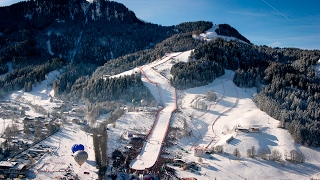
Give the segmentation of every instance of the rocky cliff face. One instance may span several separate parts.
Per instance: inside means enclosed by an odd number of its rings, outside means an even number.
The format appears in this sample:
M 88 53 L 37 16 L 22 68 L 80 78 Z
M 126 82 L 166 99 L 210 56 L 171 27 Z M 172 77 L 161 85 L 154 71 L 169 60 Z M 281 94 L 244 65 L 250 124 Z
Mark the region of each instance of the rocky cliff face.
M 101 21 L 105 23 L 115 21 L 125 23 L 142 23 L 137 18 L 133 12 L 128 10 L 124 5 L 116 2 L 112 2 L 104 0 L 95 1 L 91 3 L 85 0 L 32 0 L 18 3 L 11 6 L 5 7 L 0 7 L 0 13 L 1 21 L 0 30 L 5 33 L 9 33 L 13 30 L 20 28 L 25 28 L 30 27 L 36 29 L 42 29 L 47 27 L 56 23 L 69 22 L 71 21 L 81 23 L 89 23 L 93 21 Z
M 41 63 L 51 57 L 56 56 L 72 61 L 102 64 L 111 59 L 146 48 L 163 40 L 175 33 L 173 27 L 164 27 L 153 24 L 140 21 L 133 12 L 129 10 L 122 4 L 115 2 L 103 0 L 98 0 L 91 3 L 84 0 L 33 0 L 15 4 L 11 6 L 0 8 L 0 65 L 12 61 L 14 66 L 24 66 L 33 62 Z M 29 48 L 27 53 L 25 48 Z

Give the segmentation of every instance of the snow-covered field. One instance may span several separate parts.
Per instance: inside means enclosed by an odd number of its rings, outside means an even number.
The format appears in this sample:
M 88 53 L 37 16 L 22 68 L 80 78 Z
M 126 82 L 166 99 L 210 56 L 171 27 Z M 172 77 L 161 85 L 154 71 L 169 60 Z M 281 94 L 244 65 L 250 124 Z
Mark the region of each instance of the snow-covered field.
M 47 154 L 40 159 L 32 169 L 35 173 L 30 176 L 36 179 L 42 180 L 45 179 L 56 179 L 60 177 L 64 177 L 65 169 L 70 169 L 73 174 L 77 174 L 80 179 L 96 179 L 98 170 L 95 166 L 96 165 L 95 160 L 94 151 L 92 145 L 93 143 L 91 135 L 79 129 L 81 128 L 77 125 L 71 123 L 66 125 L 57 133 L 40 144 L 51 146 L 57 150 L 52 154 Z M 74 144 L 83 144 L 85 147 L 85 151 L 89 154 L 87 161 L 81 166 L 78 165 L 73 158 L 71 149 Z M 84 172 L 89 172 L 89 174 L 84 174 Z
M 210 148 L 214 145 L 222 145 L 226 153 L 221 155 L 203 155 L 202 160 L 204 165 L 199 172 L 202 174 L 188 172 L 181 170 L 177 171 L 180 177 L 195 177 L 199 179 L 209 178 L 228 179 L 226 178 L 239 179 L 299 179 L 320 178 L 320 157 L 319 148 L 310 148 L 294 143 L 290 135 L 286 130 L 277 128 L 278 121 L 272 118 L 265 113 L 259 110 L 252 101 L 256 89 L 252 88 L 251 89 L 239 88 L 234 85 L 232 81 L 234 72 L 227 70 L 225 74 L 206 86 L 189 89 L 185 91 L 179 91 L 177 97 L 178 105 L 181 112 L 176 114 L 175 117 L 182 116 L 187 120 L 189 126 L 192 130 L 193 137 L 188 137 L 182 138 L 177 145 L 168 150 L 174 154 L 180 154 L 182 158 L 185 162 L 198 162 L 199 158 L 194 156 L 190 151 L 196 147 Z M 265 149 L 269 152 L 276 150 L 280 151 L 283 156 L 288 155 L 291 150 L 295 150 L 304 154 L 306 158 L 306 162 L 302 164 L 293 164 L 288 162 L 283 166 L 276 162 L 263 160 L 258 158 L 253 159 L 246 157 L 247 150 L 254 145 L 257 151 Z M 215 91 L 217 95 L 217 101 L 210 103 L 208 111 L 196 110 L 191 107 L 193 101 L 197 96 L 202 95 L 211 90 Z M 169 71 L 173 61 L 169 61 L 159 66 L 154 69 L 170 79 Z M 259 127 L 261 133 L 243 133 L 234 131 L 234 127 Z M 176 61 L 187 61 L 187 54 L 191 52 L 186 52 L 171 58 Z M 239 148 L 242 158 L 235 158 L 232 154 L 235 148 Z M 172 126 L 182 127 L 182 123 L 176 117 L 172 122 Z M 225 141 L 232 136 L 235 137 L 229 144 Z M 156 82 L 163 82 L 161 78 L 152 80 Z M 189 150 L 188 153 L 180 150 L 181 148 L 185 150 Z M 206 167 L 206 164 L 210 164 L 210 168 Z
M 128 112 L 119 119 L 116 123 L 109 126 L 108 155 L 116 149 L 122 150 L 126 144 L 121 140 L 128 131 L 140 133 L 152 132 L 139 157 L 130 165 L 134 169 L 148 168 L 156 158 L 159 152 L 168 122 L 170 126 L 182 128 L 185 124 L 180 120 L 185 118 L 188 130 L 192 132 L 190 136 L 184 136 L 173 146 L 167 148 L 171 155 L 179 155 L 184 162 L 199 162 L 199 157 L 193 156 L 193 151 L 196 147 L 210 150 L 213 146 L 221 145 L 226 153 L 220 154 L 205 154 L 201 157 L 200 170 L 193 172 L 189 170 L 185 171 L 175 166 L 178 177 L 194 177 L 199 179 L 301 179 L 320 178 L 320 148 L 310 148 L 294 143 L 290 135 L 286 130 L 277 128 L 278 122 L 257 108 L 252 100 L 257 89 L 239 88 L 232 83 L 234 72 L 226 70 L 225 74 L 207 85 L 182 91 L 176 91 L 167 83 L 170 76 L 170 67 L 175 63 L 181 61 L 188 61 L 188 57 L 191 51 L 169 54 L 165 57 L 141 68 L 126 72 L 124 74 L 132 73 L 141 69 L 146 74 L 142 79 L 157 100 L 162 104 L 164 109 L 160 113 L 166 115 L 157 117 L 155 112 L 140 111 L 136 112 Z M 82 179 L 97 179 L 92 141 L 92 137 L 80 129 L 79 125 L 71 123 L 72 117 L 68 117 L 68 121 L 61 130 L 41 143 L 52 147 L 57 150 L 52 155 L 47 154 L 40 159 L 31 170 L 35 171 L 31 175 L 36 179 L 45 179 L 62 177 L 63 173 L 58 170 L 70 168 Z M 49 74 L 47 79 L 34 87 L 32 91 L 28 93 L 21 90 L 10 95 L 5 99 L 17 102 L 22 105 L 35 104 L 39 105 L 49 112 L 61 104 L 53 96 L 53 92 L 50 84 L 60 73 L 56 71 Z M 247 150 L 253 146 L 259 151 L 263 148 L 270 152 L 274 150 L 280 151 L 283 157 L 293 149 L 304 154 L 306 159 L 305 163 L 295 163 L 285 162 L 284 165 L 276 162 L 263 160 L 259 158 L 250 158 L 246 156 Z M 89 155 L 88 161 L 79 167 L 74 160 L 71 151 L 72 144 L 83 144 Z M 218 98 L 215 102 L 205 102 L 209 110 L 198 110 L 192 107 L 197 100 L 202 101 L 201 97 L 208 91 L 214 91 Z M 252 133 L 234 132 L 236 128 L 259 127 L 260 133 Z M 34 117 L 40 115 L 31 108 L 25 114 Z M 232 155 L 235 148 L 240 150 L 241 158 L 236 158 Z M 179 110 L 173 116 L 169 122 L 171 113 L 176 106 Z M 229 143 L 225 142 L 232 136 L 234 139 Z M 102 115 L 101 120 L 108 116 Z M 89 171 L 89 175 L 83 173 Z M 168 108 L 168 112 L 163 112 Z
M 47 153 L 38 160 L 32 168 L 29 174 L 32 179 L 37 179 L 41 180 L 46 179 L 58 179 L 64 176 L 66 169 L 70 169 L 73 174 L 77 174 L 80 179 L 96 179 L 98 170 L 95 165 L 92 137 L 87 133 L 81 130 L 79 125 L 74 124 L 70 121 L 75 117 L 67 116 L 67 122 L 61 130 L 45 140 L 41 142 L 41 144 L 50 146 L 54 153 Z M 26 116 L 35 117 L 44 115 L 36 112 L 30 105 L 38 105 L 44 108 L 48 112 L 52 112 L 55 107 L 61 106 L 62 102 L 54 98 L 54 93 L 50 84 L 61 75 L 59 71 L 53 71 L 47 75 L 46 80 L 45 80 L 33 87 L 32 92 L 16 91 L 4 99 L 20 106 L 29 107 L 25 112 Z M 80 167 L 75 161 L 72 155 L 72 146 L 75 144 L 82 144 L 85 146 L 85 150 L 89 156 L 87 161 Z M 6 125 L 12 124 L 11 120 L 5 119 Z M 2 133 L 4 128 L 1 124 L 0 132 Z M 89 174 L 84 174 L 84 172 L 89 172 Z M 22 120 L 20 120 L 21 125 L 22 125 Z
M 199 179 L 301 179 L 320 178 L 320 149 L 305 147 L 298 144 L 294 143 L 290 135 L 286 130 L 277 128 L 278 121 L 272 118 L 257 108 L 252 100 L 256 90 L 255 88 L 239 88 L 234 85 L 232 81 L 234 72 L 230 71 L 226 71 L 225 75 L 218 78 L 211 83 L 205 86 L 189 89 L 185 91 L 177 91 L 177 103 L 181 112 L 176 113 L 171 122 L 171 126 L 182 128 L 183 124 L 178 117 L 186 118 L 188 126 L 192 131 L 192 137 L 183 137 L 176 145 L 167 150 L 172 154 L 178 155 L 186 162 L 198 162 L 200 159 L 192 154 L 192 150 L 196 147 L 210 148 L 216 145 L 222 145 L 225 153 L 221 154 L 202 155 L 202 165 L 201 170 L 197 172 L 185 171 L 180 168 L 175 168 L 179 177 L 195 177 Z M 305 163 L 295 163 L 286 162 L 283 164 L 258 158 L 251 158 L 247 157 L 247 150 L 253 146 L 258 150 L 264 149 L 270 152 L 277 150 L 281 153 L 283 160 L 285 155 L 289 156 L 290 150 L 295 150 L 304 154 L 306 159 Z M 159 76 L 160 74 L 168 79 L 170 78 L 170 68 L 173 63 L 180 61 L 187 61 L 188 55 L 191 51 L 173 54 L 171 58 L 164 63 L 152 63 L 153 69 L 160 73 L 156 76 L 154 72 L 145 74 L 152 76 L 152 82 L 157 83 L 162 83 L 166 80 Z M 205 111 L 192 108 L 192 103 L 196 97 L 203 95 L 207 92 L 212 90 L 216 92 L 218 101 L 209 103 L 209 110 Z M 258 127 L 260 131 L 259 133 L 252 133 L 234 132 L 235 127 L 241 128 Z M 130 118 L 126 120 L 122 119 L 116 123 L 116 129 L 129 129 L 132 124 L 126 123 Z M 156 89 L 150 88 L 157 100 L 159 96 L 163 99 L 171 99 L 163 97 L 167 95 L 173 96 L 173 93 L 163 93 L 160 95 Z M 236 158 L 232 155 L 235 148 L 239 149 L 242 158 Z M 158 151 L 152 149 L 147 141 L 144 151 L 153 151 L 156 155 Z M 139 165 L 146 163 L 150 159 L 139 156 Z M 235 138 L 229 143 L 225 143 L 232 135 Z M 149 81 L 143 78 L 148 88 Z M 163 135 L 159 133 L 160 138 Z M 153 64 L 160 64 L 156 66 Z

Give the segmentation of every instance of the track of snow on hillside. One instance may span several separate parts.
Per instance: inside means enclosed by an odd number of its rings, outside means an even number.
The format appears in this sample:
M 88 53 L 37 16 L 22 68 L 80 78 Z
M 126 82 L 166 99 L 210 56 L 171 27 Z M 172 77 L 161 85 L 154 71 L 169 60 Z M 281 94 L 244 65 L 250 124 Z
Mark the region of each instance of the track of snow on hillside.
M 234 108 L 238 103 L 238 94 L 237 90 L 234 85 L 231 78 L 232 78 L 234 73 L 232 71 L 228 71 L 224 76 L 220 77 L 221 81 L 221 88 L 217 88 L 217 92 L 220 96 L 215 103 L 210 104 L 207 111 L 201 112 L 201 114 L 197 114 L 193 116 L 191 122 L 197 131 L 198 131 L 199 135 L 198 139 L 194 142 L 190 150 L 193 148 L 198 147 L 204 148 L 208 150 L 216 144 L 220 139 L 219 135 L 215 132 L 220 130 L 214 127 L 215 123 L 223 116 Z M 205 134 L 203 134 L 201 128 L 205 128 Z M 209 113 L 213 111 L 216 111 L 216 113 Z
M 144 66 L 140 68 L 142 73 L 144 76 L 143 80 L 147 87 L 150 88 L 151 92 L 158 93 L 153 95 L 159 98 L 160 103 L 163 105 L 163 109 L 158 112 L 156 119 L 152 128 L 147 138 L 147 142 L 144 145 L 140 153 L 136 158 L 130 165 L 131 168 L 138 170 L 143 170 L 149 168 L 153 166 L 157 160 L 159 154 L 169 126 L 172 113 L 176 108 L 175 89 L 171 86 L 167 80 L 153 69 L 153 67 L 165 62 L 169 60 L 173 56 L 176 54 L 171 54 L 171 56 L 166 57 L 161 60 L 153 64 Z M 153 91 L 156 87 L 157 91 Z
M 173 116 L 172 121 L 170 126 L 180 128 L 184 127 L 182 119 L 186 119 L 188 129 L 192 131 L 191 136 L 182 137 L 175 146 L 165 149 L 170 153 L 169 157 L 176 158 L 180 158 L 185 162 L 196 162 L 200 168 L 196 173 L 189 170 L 185 170 L 172 166 L 176 171 L 176 175 L 180 178 L 194 177 L 198 179 L 301 179 L 320 178 L 320 157 L 319 148 L 315 148 L 305 147 L 295 143 L 289 133 L 285 129 L 277 128 L 279 122 L 257 108 L 252 100 L 256 92 L 256 88 L 240 88 L 235 86 L 233 82 L 234 71 L 226 70 L 224 75 L 215 79 L 212 83 L 204 86 L 192 88 L 181 91 L 177 91 L 177 102 L 178 110 Z M 172 77 L 170 73 L 171 66 L 175 63 L 180 62 L 187 62 L 191 51 L 187 51 L 180 54 L 174 54 L 174 57 L 160 60 L 154 62 L 152 68 L 165 78 L 155 78 L 160 80 L 167 81 Z M 209 102 L 208 110 L 200 110 L 192 107 L 192 103 L 199 97 L 204 97 L 205 93 L 213 90 L 216 94 L 218 99 L 214 102 Z M 269 153 L 275 150 L 281 152 L 285 165 L 268 160 L 264 160 L 258 157 L 258 152 L 264 149 Z M 224 154 L 206 154 L 201 157 L 201 163 L 198 163 L 200 158 L 193 154 L 194 147 L 203 147 L 209 150 L 219 145 L 223 147 Z M 295 150 L 304 154 L 307 162 L 300 164 L 291 163 L 284 160 L 286 155 L 290 156 L 290 150 Z M 236 127 L 240 128 L 259 127 L 260 133 L 247 133 L 235 131 Z M 257 149 L 255 158 L 250 158 L 246 156 L 246 151 L 253 146 Z M 155 98 L 161 102 L 161 96 L 156 89 L 157 85 L 153 85 L 153 89 L 150 88 Z M 232 155 L 236 147 L 241 152 L 241 158 L 236 158 Z M 151 87 L 151 82 L 145 81 L 146 87 Z M 228 143 L 227 140 L 233 136 L 233 140 Z M 152 79 L 158 83 L 160 81 Z

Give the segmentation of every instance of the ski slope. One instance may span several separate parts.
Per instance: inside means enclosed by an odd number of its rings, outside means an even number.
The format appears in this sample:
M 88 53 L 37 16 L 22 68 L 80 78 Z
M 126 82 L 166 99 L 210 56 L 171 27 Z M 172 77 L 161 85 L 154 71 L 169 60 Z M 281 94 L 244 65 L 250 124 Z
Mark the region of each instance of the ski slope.
M 286 130 L 277 128 L 279 122 L 258 109 L 253 102 L 252 99 L 256 91 L 256 88 L 239 88 L 234 85 L 232 80 L 234 75 L 233 71 L 226 70 L 224 75 L 216 79 L 208 85 L 189 89 L 182 91 L 176 91 L 176 99 L 180 112 L 176 112 L 171 121 L 171 126 L 180 128 L 184 126 L 177 117 L 182 117 L 186 119 L 189 127 L 192 131 L 191 137 L 182 137 L 177 143 L 177 145 L 166 149 L 171 154 L 170 157 L 179 156 L 186 162 L 196 162 L 201 167 L 198 172 L 187 171 L 175 167 L 177 176 L 183 178 L 194 177 L 198 179 L 301 179 L 320 178 L 320 149 L 307 147 L 294 143 L 290 135 Z M 160 99 L 173 99 L 173 93 L 158 93 L 163 91 L 164 87 L 169 87 L 163 81 L 168 82 L 171 76 L 170 71 L 171 66 L 175 63 L 181 61 L 187 62 L 190 51 L 175 53 L 164 59 L 156 61 L 149 66 L 145 66 L 141 69 L 150 80 L 143 79 L 145 84 L 153 94 L 155 98 L 164 103 L 164 109 L 167 102 Z M 257 158 L 250 158 L 246 157 L 246 150 L 254 145 L 258 153 L 262 148 L 270 152 L 274 150 L 278 150 L 283 154 L 282 158 L 292 150 L 304 153 L 306 157 L 306 162 L 302 164 L 296 164 L 287 162 L 283 165 L 272 161 L 268 161 Z M 143 149 L 150 153 L 148 157 L 146 152 L 142 151 L 132 165 L 133 168 L 141 169 L 146 168 L 152 164 L 150 160 L 154 161 L 158 155 L 158 151 L 149 147 L 156 147 L 148 141 Z M 198 110 L 191 107 L 192 101 L 198 96 L 204 94 L 213 89 L 217 95 L 217 101 L 210 103 L 208 110 Z M 192 150 L 196 147 L 211 148 L 220 144 L 224 150 L 223 154 L 206 155 L 202 156 L 202 163 L 198 163 L 199 157 L 194 156 Z M 260 127 L 260 133 L 243 133 L 233 131 L 236 126 L 244 127 L 255 126 Z M 235 158 L 232 154 L 235 148 L 239 149 L 241 153 L 241 158 Z M 229 144 L 225 141 L 232 136 L 235 138 Z M 148 138 L 153 137 L 160 139 L 160 134 L 154 134 Z M 156 84 L 162 84 L 159 92 Z M 160 125 L 165 125 L 155 120 L 155 124 Z M 117 124 L 120 126 L 126 126 L 123 124 Z
M 130 165 L 131 169 L 141 170 L 151 167 L 157 160 L 168 126 L 182 128 L 183 124 L 178 117 L 186 118 L 188 129 L 192 131 L 191 136 L 184 136 L 177 140 L 177 145 L 166 147 L 170 158 L 179 155 L 184 162 L 196 162 L 201 167 L 199 171 L 193 172 L 176 167 L 176 175 L 181 178 L 194 177 L 198 179 L 301 179 L 320 179 L 320 148 L 306 147 L 295 143 L 289 133 L 284 129 L 276 128 L 279 122 L 257 108 L 252 100 L 256 92 L 256 88 L 237 88 L 232 81 L 234 75 L 233 71 L 226 70 L 225 74 L 207 85 L 188 89 L 183 91 L 177 91 L 169 85 L 170 69 L 173 64 L 182 61 L 187 63 L 190 51 L 180 53 L 172 53 L 152 63 L 124 73 L 130 74 L 140 70 L 143 74 L 142 79 L 153 95 L 163 108 L 155 118 L 147 112 L 128 112 L 115 122 L 113 126 L 109 126 L 108 152 L 109 156 L 115 149 L 123 149 L 126 142 L 118 143 L 121 136 L 128 131 L 134 131 L 144 133 L 149 131 L 149 135 L 139 156 L 134 159 Z M 56 149 L 54 154 L 46 154 L 32 167 L 31 179 L 45 179 L 63 177 L 63 172 L 58 172 L 70 166 L 79 179 L 98 179 L 94 155 L 92 137 L 83 131 L 79 126 L 72 123 L 72 117 L 67 117 L 68 121 L 61 130 L 41 143 Z M 32 92 L 17 91 L 5 98 L 22 106 L 33 104 L 42 106 L 46 111 L 50 112 L 62 103 L 55 102 L 54 94 L 50 85 L 59 75 L 58 71 L 49 72 L 47 79 L 33 88 Z M 291 163 L 287 161 L 282 165 L 276 162 L 264 160 L 259 158 L 250 158 L 246 156 L 247 149 L 254 145 L 257 152 L 263 148 L 270 152 L 274 150 L 280 151 L 283 156 L 293 150 L 304 153 L 306 159 L 306 163 Z M 213 89 L 217 95 L 217 101 L 209 103 L 208 110 L 199 110 L 191 107 L 192 102 L 198 95 L 202 95 Z M 71 155 L 71 148 L 74 143 L 83 143 L 89 155 L 88 161 L 80 167 L 76 163 Z M 199 163 L 199 157 L 195 157 L 192 153 L 194 147 L 211 147 L 218 145 L 223 146 L 224 154 L 202 155 L 202 163 Z M 239 124 L 241 127 L 260 126 L 260 133 L 246 133 L 236 132 L 232 129 Z M 33 117 L 42 115 L 29 108 L 25 113 L 29 116 Z M 241 154 L 241 158 L 237 159 L 232 154 L 235 148 L 238 148 Z M 6 125 L 14 122 L 0 117 L 0 122 L 5 121 Z M 173 118 L 171 113 L 178 105 L 180 112 L 176 112 Z M 235 137 L 229 144 L 225 141 L 231 136 Z M 105 119 L 107 115 L 100 115 L 101 120 Z M 49 101 L 53 96 L 54 101 Z M 89 175 L 83 173 L 89 171 Z
M 143 75 L 144 76 L 143 81 L 149 88 L 153 90 L 154 95 L 158 98 L 163 107 L 157 114 L 156 119 L 152 128 L 147 138 L 147 141 L 138 156 L 130 165 L 131 169 L 142 170 L 152 167 L 156 162 L 158 157 L 169 126 L 172 113 L 176 108 L 176 95 L 175 88 L 172 87 L 167 80 L 153 69 L 153 67 L 160 65 L 165 62 L 169 60 L 173 56 L 168 56 L 157 62 L 153 64 L 147 65 L 140 68 Z

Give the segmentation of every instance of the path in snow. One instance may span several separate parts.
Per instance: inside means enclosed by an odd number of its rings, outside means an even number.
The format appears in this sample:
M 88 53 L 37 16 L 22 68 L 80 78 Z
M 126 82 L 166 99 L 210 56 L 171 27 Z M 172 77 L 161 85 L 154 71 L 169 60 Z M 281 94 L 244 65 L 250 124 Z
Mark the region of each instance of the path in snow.
M 162 144 L 164 140 L 169 126 L 172 113 L 176 108 L 176 95 L 175 88 L 172 87 L 167 80 L 153 69 L 153 67 L 163 63 L 169 60 L 172 56 L 176 56 L 173 54 L 170 56 L 166 57 L 159 61 L 150 65 L 145 66 L 141 68 L 141 72 L 145 77 L 143 80 L 148 88 L 149 88 L 155 97 L 158 97 L 164 108 L 158 112 L 156 119 L 145 144 L 140 153 L 136 158 L 130 165 L 131 169 L 142 170 L 149 168 L 153 166 L 157 160 L 161 150 Z M 155 92 L 155 88 L 159 89 Z
M 214 104 L 210 104 L 209 108 L 201 114 L 196 114 L 193 118 L 192 116 L 191 122 L 193 126 L 200 136 L 196 139 L 193 143 L 189 150 L 191 150 L 196 147 L 203 147 L 209 149 L 217 143 L 221 139 L 214 130 L 214 125 L 219 118 L 234 108 L 238 103 L 238 93 L 236 88 L 232 81 L 233 73 L 231 70 L 229 74 L 229 72 L 221 77 L 217 78 L 221 80 L 221 88 L 215 90 L 220 96 Z M 228 90 L 228 96 L 233 96 L 236 98 L 226 98 L 226 87 Z M 213 114 L 207 112 L 214 110 L 216 112 Z M 211 121 L 203 121 L 208 118 Z M 198 128 L 200 122 L 201 126 Z M 209 129 L 211 125 L 211 132 Z

